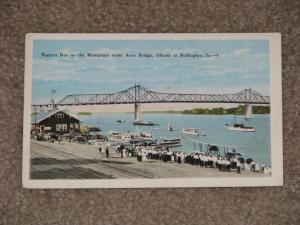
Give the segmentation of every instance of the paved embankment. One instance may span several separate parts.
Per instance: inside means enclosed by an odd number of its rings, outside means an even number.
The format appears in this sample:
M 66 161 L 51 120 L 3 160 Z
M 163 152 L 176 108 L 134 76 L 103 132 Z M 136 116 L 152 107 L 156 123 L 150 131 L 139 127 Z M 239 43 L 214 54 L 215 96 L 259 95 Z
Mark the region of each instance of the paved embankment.
M 138 163 L 135 157 L 127 158 L 121 158 L 119 154 L 112 152 L 110 154 L 110 158 L 106 158 L 104 153 L 100 154 L 94 145 L 81 144 L 65 142 L 57 143 L 38 142 L 32 141 L 31 144 L 31 179 L 93 179 L 126 178 L 173 178 L 202 177 L 207 177 L 260 176 L 265 176 L 260 173 L 246 173 L 238 174 L 234 171 L 228 172 L 221 172 L 214 168 L 202 168 L 198 166 L 193 166 L 189 164 L 179 164 L 171 162 L 163 162 L 159 160 L 148 160 Z

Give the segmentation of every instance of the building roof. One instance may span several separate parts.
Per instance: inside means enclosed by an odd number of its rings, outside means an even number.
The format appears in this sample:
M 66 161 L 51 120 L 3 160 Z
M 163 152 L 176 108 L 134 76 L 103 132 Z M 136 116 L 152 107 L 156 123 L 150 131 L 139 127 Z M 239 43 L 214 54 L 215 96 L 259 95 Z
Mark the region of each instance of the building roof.
M 62 112 L 70 116 L 71 117 L 80 121 L 78 118 L 73 115 L 72 116 L 69 112 L 68 114 L 67 112 L 60 109 L 54 109 L 54 110 L 42 112 L 40 112 L 36 114 L 31 116 L 31 123 L 34 124 L 39 123 L 44 120 L 55 114 L 59 112 Z

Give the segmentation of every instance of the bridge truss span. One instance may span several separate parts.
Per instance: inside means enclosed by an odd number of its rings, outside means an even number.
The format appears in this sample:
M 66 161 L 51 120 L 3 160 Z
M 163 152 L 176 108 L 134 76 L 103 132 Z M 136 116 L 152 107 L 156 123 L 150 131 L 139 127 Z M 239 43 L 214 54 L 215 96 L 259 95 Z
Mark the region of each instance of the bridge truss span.
M 230 103 L 253 104 L 269 104 L 270 102 L 269 96 L 264 96 L 252 89 L 245 89 L 237 93 L 233 94 L 193 94 L 171 93 L 167 93 L 152 91 L 147 89 L 140 85 L 135 85 L 135 86 L 119 92 L 108 94 L 82 94 L 68 95 L 56 103 L 57 106 L 90 105 L 95 105 L 118 104 L 134 104 L 157 103 Z
M 149 90 L 140 85 L 136 85 L 125 90 L 119 92 L 107 94 L 82 94 L 68 95 L 56 103 L 52 100 L 51 104 L 32 104 L 32 110 L 33 112 L 49 110 L 49 108 L 56 108 L 60 106 L 72 106 L 95 105 L 127 104 L 134 104 L 135 120 L 137 121 L 141 121 L 141 104 L 150 103 L 230 103 L 245 104 L 245 117 L 252 118 L 252 104 L 270 104 L 270 100 L 269 96 L 263 96 L 258 92 L 250 88 L 246 89 L 234 94 L 194 94 L 172 93 L 166 93 Z

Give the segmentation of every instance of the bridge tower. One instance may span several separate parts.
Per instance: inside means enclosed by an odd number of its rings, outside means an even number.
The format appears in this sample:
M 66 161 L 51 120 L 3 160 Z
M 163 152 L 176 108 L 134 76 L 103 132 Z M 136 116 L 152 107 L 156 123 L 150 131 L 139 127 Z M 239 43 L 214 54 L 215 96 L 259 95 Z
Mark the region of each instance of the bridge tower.
M 135 103 L 134 106 L 134 120 L 137 121 L 141 121 L 141 104 L 139 103 Z
M 49 111 L 56 109 L 57 107 L 54 102 L 54 100 L 52 96 L 49 101 L 49 103 L 47 109 Z
M 246 102 L 244 106 L 245 108 L 244 107 L 245 111 L 244 109 L 245 114 L 245 119 L 248 119 L 253 118 L 252 109 L 252 104 L 249 102 L 252 102 L 251 89 L 250 87 L 249 89 L 245 89 L 245 100 L 247 103 Z
M 248 119 L 253 118 L 252 109 L 252 105 L 250 104 L 245 104 L 245 118 Z
M 135 93 L 134 94 L 135 99 L 134 108 L 134 120 L 137 121 L 141 121 L 141 111 L 140 96 L 141 92 L 140 94 L 140 87 L 139 83 L 137 86 L 135 83 L 134 90 Z

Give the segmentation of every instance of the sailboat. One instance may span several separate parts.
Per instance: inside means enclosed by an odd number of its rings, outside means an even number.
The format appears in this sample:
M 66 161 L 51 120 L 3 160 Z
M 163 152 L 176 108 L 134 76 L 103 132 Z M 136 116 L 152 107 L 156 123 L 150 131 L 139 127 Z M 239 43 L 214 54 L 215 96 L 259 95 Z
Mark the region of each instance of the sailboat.
M 168 124 L 166 130 L 167 131 L 177 131 L 174 126 L 173 126 L 170 124 Z

